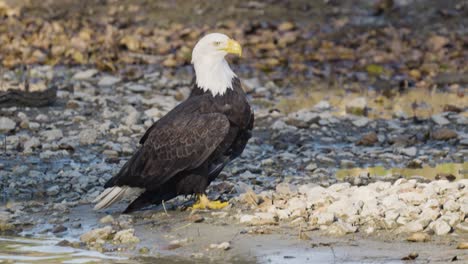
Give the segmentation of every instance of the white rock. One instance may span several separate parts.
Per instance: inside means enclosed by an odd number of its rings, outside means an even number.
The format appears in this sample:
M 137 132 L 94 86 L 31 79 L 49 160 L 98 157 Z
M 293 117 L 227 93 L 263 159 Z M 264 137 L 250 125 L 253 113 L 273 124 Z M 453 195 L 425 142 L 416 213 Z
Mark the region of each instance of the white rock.
M 350 200 L 344 198 L 333 203 L 327 208 L 327 212 L 331 213 L 338 217 L 346 219 L 347 218 L 358 214 L 358 209 L 356 205 Z
M 276 120 L 271 126 L 271 129 L 276 130 L 297 130 L 297 128 L 293 126 L 287 125 L 284 121 L 280 120 Z
M 0 117 L 0 131 L 10 131 L 16 128 L 16 124 L 12 119 L 5 117 Z
M 223 242 L 219 244 L 210 244 L 210 248 L 215 249 L 219 249 L 226 250 L 230 249 L 231 246 L 229 242 Z
M 76 73 L 73 75 L 72 79 L 77 80 L 88 80 L 90 79 L 98 73 L 98 70 L 94 69 L 87 69 L 89 70 L 80 71 Z
M 149 109 L 144 112 L 146 116 L 153 118 L 159 118 L 163 116 L 164 114 L 163 112 L 156 108 L 153 108 Z
M 324 100 L 319 101 L 316 105 L 315 104 L 313 108 L 320 111 L 326 110 L 331 108 L 331 106 L 329 102 Z
M 408 148 L 401 148 L 398 150 L 400 154 L 401 154 L 412 157 L 417 155 L 417 151 L 416 147 L 410 147 Z
M 442 115 L 444 114 L 436 114 L 431 117 L 432 121 L 441 126 L 447 125 L 450 124 L 450 121 L 446 118 Z
M 139 112 L 135 111 L 130 113 L 129 113 L 127 117 L 125 118 L 124 122 L 127 126 L 131 126 L 138 123 L 139 120 L 141 115 Z
M 350 233 L 354 233 L 357 231 L 357 227 L 351 225 L 347 223 L 341 222 L 336 222 L 326 228 L 328 234 L 335 236 L 342 236 Z
M 301 199 L 297 197 L 294 197 L 290 199 L 287 204 L 290 211 L 293 211 L 298 210 L 302 212 L 306 212 L 305 211 L 307 207 L 307 205 L 305 201 L 306 200 Z
M 412 233 L 422 231 L 425 227 L 421 221 L 411 221 L 402 227 L 401 231 L 404 232 Z
M 46 191 L 47 195 L 52 196 L 54 196 L 58 194 L 60 190 L 60 187 L 57 185 L 53 185 L 55 186 L 52 186 L 48 188 L 47 189 Z
M 436 220 L 440 216 L 440 212 L 437 210 L 429 208 L 427 208 L 422 211 L 422 212 L 418 217 L 418 221 L 425 227 L 431 222 Z
M 433 222 L 428 226 L 438 235 L 444 235 L 448 234 L 451 230 L 451 229 L 450 225 L 446 222 L 440 219 Z
M 151 88 L 147 86 L 140 84 L 130 84 L 132 85 L 128 85 L 127 88 L 129 90 L 136 93 L 145 93 L 143 92 L 151 91 Z
M 468 233 L 468 222 L 462 222 L 464 223 L 457 224 L 455 227 L 457 231 L 464 233 Z
M 460 208 L 460 204 L 459 204 L 452 199 L 450 199 L 446 201 L 443 206 L 443 209 L 454 212 L 459 210 Z
M 121 79 L 117 77 L 111 76 L 104 76 L 99 80 L 98 85 L 99 86 L 105 87 L 114 85 L 121 81 Z
M 309 163 L 305 168 L 305 170 L 309 171 L 313 171 L 317 169 L 318 167 L 316 163 Z
M 424 194 L 417 192 L 413 191 L 415 192 L 407 192 L 401 193 L 398 195 L 399 199 L 400 199 L 405 202 L 412 205 L 419 205 L 423 204 L 426 200 L 427 198 Z
M 367 101 L 365 97 L 359 97 L 351 100 L 346 103 L 346 112 L 352 114 L 356 114 L 361 115 L 364 113 L 367 106 Z
M 328 225 L 332 224 L 335 220 L 335 217 L 333 213 L 325 212 L 321 213 L 318 213 L 316 217 L 317 217 L 317 224 L 320 225 Z
M 282 183 L 279 183 L 276 187 L 276 192 L 281 195 L 291 195 L 298 192 L 296 186 L 290 184 L 285 182 Z
M 80 144 L 85 145 L 94 144 L 96 141 L 98 135 L 96 130 L 94 129 L 84 129 L 86 130 L 82 130 L 79 134 L 79 140 Z
M 369 119 L 365 117 L 360 117 L 362 118 L 359 118 L 353 121 L 352 124 L 357 127 L 365 127 L 370 121 Z
M 459 222 L 464 220 L 465 216 L 463 213 L 457 212 L 447 212 L 439 218 L 441 219 L 439 220 L 443 220 L 446 222 L 451 226 L 455 226 Z
M 320 116 L 316 113 L 311 112 L 306 110 L 302 110 L 297 112 L 289 114 L 288 117 L 289 118 L 297 121 L 302 122 L 306 125 L 310 125 L 312 123 L 317 123 L 320 118 Z
M 51 129 L 53 130 L 49 130 L 41 131 L 40 134 L 41 136 L 46 138 L 49 141 L 53 141 L 61 139 L 63 137 L 63 133 L 62 130 L 56 129 Z
M 26 152 L 30 152 L 32 149 L 33 148 L 40 146 L 41 143 L 37 137 L 32 137 L 26 141 L 23 145 L 25 153 Z

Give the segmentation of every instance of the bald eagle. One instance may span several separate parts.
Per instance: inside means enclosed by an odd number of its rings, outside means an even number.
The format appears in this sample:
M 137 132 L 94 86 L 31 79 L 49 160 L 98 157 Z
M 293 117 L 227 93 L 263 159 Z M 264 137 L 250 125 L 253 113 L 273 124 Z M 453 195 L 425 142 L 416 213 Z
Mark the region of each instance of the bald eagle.
M 197 209 L 221 209 L 229 203 L 208 200 L 205 193 L 208 186 L 220 173 L 227 164 L 242 153 L 251 135 L 254 119 L 253 113 L 239 79 L 229 66 L 224 57 L 228 54 L 241 55 L 242 50 L 240 44 L 224 34 L 213 33 L 205 36 L 198 41 L 192 52 L 192 62 L 196 76 L 190 96 L 151 126 L 139 141 L 141 145 L 116 175 L 105 183 L 105 189 L 94 201 L 96 210 L 105 208 L 131 195 L 138 197 L 125 209 L 126 214 L 150 205 L 156 205 L 180 195 L 197 195 L 197 201 L 192 208 Z

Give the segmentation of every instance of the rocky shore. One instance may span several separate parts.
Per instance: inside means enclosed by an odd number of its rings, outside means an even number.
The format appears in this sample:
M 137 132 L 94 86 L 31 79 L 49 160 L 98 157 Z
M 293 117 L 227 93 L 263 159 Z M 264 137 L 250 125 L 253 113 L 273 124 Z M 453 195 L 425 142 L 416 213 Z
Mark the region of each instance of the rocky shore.
M 411 116 L 405 113 L 396 113 L 392 119 L 373 119 L 365 116 L 370 98 L 360 97 L 345 101 L 345 106 L 324 99 L 311 107 L 291 112 L 280 111 L 274 106 L 279 103 L 275 98 L 281 89 L 271 82 L 263 83 L 258 79 L 246 79 L 244 85 L 252 99 L 261 96 L 271 107 L 265 108 L 255 104 L 257 118 L 253 137 L 242 156 L 231 164 L 210 187 L 208 194 L 213 199 L 229 200 L 231 207 L 219 212 L 188 212 L 183 210 L 190 204 L 190 199 L 180 197 L 166 204 L 168 212 L 159 207 L 133 215 L 119 215 L 116 208 L 104 213 L 92 212 L 89 202 L 101 192 L 104 182 L 118 170 L 136 148 L 139 138 L 149 126 L 187 96 L 190 90 L 190 75 L 185 73 L 172 78 L 163 70 L 147 68 L 135 79 L 102 73 L 94 69 L 72 69 L 37 67 L 30 72 L 41 82 L 53 72 L 54 78 L 49 80 L 59 86 L 57 104 L 44 108 L 2 108 L 0 122 L 4 142 L 0 165 L 0 183 L 4 204 L 0 210 L 0 231 L 4 234 L 42 235 L 64 239 L 60 245 L 110 252 L 117 250 L 132 257 L 172 252 L 203 258 L 225 258 L 224 251 L 234 258 L 245 253 L 238 241 L 227 238 L 226 234 L 268 235 L 291 234 L 287 241 L 311 241 L 317 236 L 343 238 L 354 236 L 403 242 L 407 241 L 435 243 L 441 237 L 450 241 L 453 249 L 466 247 L 468 229 L 466 163 L 468 139 L 466 108 L 437 113 L 428 118 Z M 210 240 L 178 235 L 177 228 L 193 231 L 201 227 L 217 226 L 221 231 Z M 169 221 L 166 214 L 178 216 L 180 226 L 161 230 Z M 156 239 L 146 233 L 155 228 L 165 235 Z M 14 83 L 14 72 L 5 72 L 4 81 Z M 377 166 L 396 169 L 382 172 L 367 169 Z M 466 258 L 466 253 L 458 253 L 457 258 Z M 225 225 L 233 227 L 226 231 Z

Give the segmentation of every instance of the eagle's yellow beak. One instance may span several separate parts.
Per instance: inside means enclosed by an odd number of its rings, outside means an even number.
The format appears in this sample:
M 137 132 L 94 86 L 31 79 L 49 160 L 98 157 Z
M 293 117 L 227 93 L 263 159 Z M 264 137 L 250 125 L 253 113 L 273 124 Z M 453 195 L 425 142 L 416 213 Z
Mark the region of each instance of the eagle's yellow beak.
M 222 49 L 228 53 L 238 55 L 240 58 L 242 54 L 242 49 L 240 44 L 236 41 L 231 39 L 229 39 L 225 48 Z

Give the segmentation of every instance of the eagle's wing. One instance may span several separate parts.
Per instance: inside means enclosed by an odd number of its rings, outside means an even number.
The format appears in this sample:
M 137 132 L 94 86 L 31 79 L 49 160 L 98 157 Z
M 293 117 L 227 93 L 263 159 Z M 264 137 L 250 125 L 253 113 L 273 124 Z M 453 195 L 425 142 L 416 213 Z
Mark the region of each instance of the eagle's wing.
M 123 167 L 117 175 L 106 183 L 105 187 L 118 186 L 126 186 L 146 188 L 148 187 L 155 188 L 163 184 L 180 171 L 194 169 L 201 165 L 214 151 L 225 138 L 229 130 L 230 125 L 226 116 L 219 113 L 210 113 L 206 114 L 192 113 L 193 114 L 174 115 L 172 120 L 164 122 L 158 122 L 146 132 L 143 145 Z

